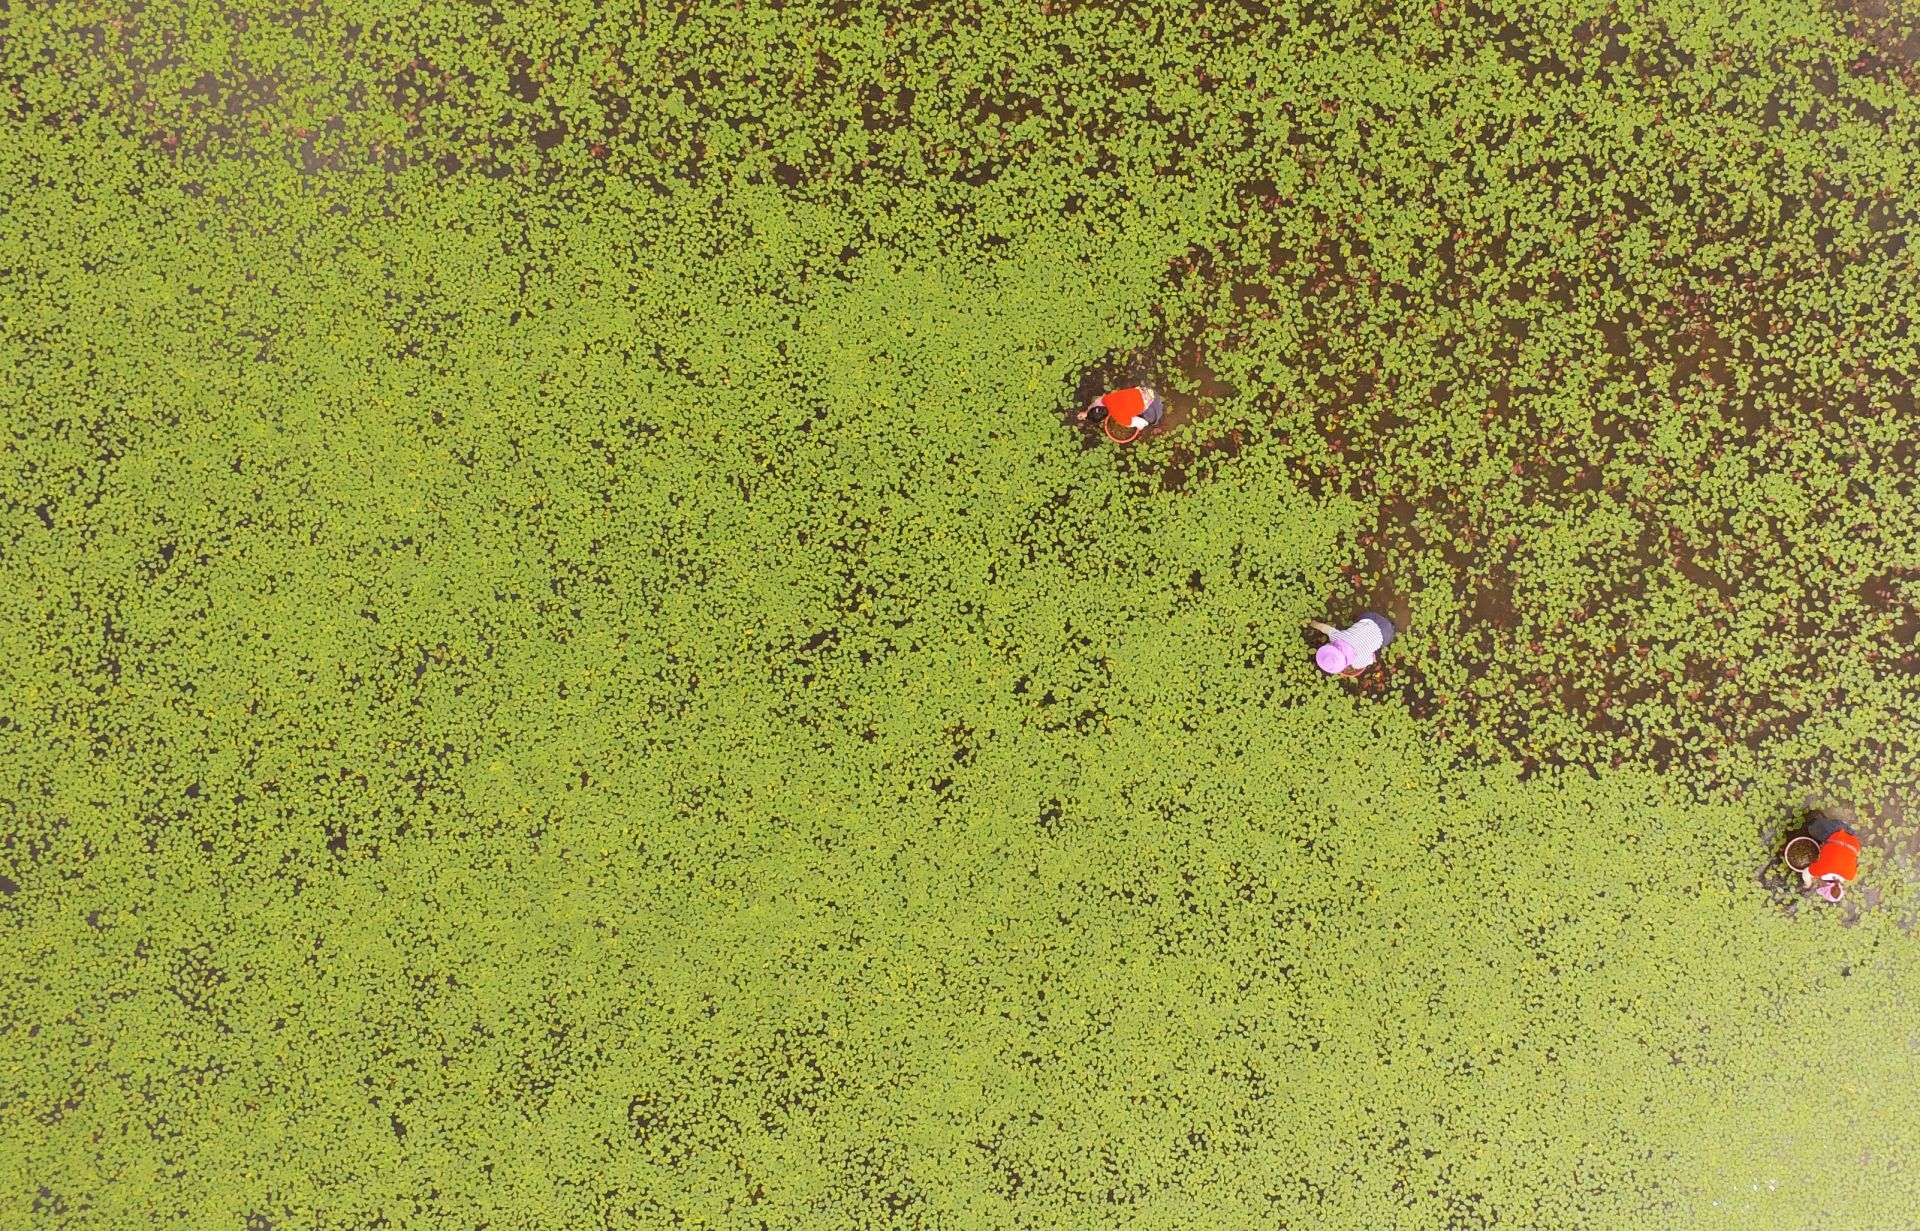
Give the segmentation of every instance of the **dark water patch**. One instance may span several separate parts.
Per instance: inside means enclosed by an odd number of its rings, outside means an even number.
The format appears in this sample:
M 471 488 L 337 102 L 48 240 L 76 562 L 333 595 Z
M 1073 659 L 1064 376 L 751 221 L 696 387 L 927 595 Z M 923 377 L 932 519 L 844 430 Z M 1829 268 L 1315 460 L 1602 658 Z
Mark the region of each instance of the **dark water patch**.
M 1357 537 L 1363 560 L 1357 573 L 1362 586 L 1374 594 L 1382 609 L 1403 630 L 1413 621 L 1413 602 L 1418 590 L 1418 579 L 1410 567 L 1431 544 L 1416 522 L 1416 506 L 1407 496 L 1392 493 L 1382 501 L 1374 524 Z M 1456 555 L 1449 562 L 1458 566 L 1466 563 Z
M 508 59 L 508 89 L 523 102 L 530 104 L 537 101 L 551 65 L 550 60 L 544 58 L 536 64 L 524 51 L 515 49 Z
M 1892 3 L 1888 0 L 1824 0 L 1823 7 L 1839 15 L 1850 35 L 1861 44 L 1860 54 L 1848 65 L 1848 71 L 1883 81 L 1897 81 L 1909 87 L 1920 86 L 1920 12 L 1909 5 Z
M 1893 671 L 1920 679 L 1920 567 L 1907 566 L 1896 568 L 1874 575 L 1861 584 L 1856 595 L 1869 613 L 1888 619 L 1888 629 L 1874 638 L 1878 652 Z

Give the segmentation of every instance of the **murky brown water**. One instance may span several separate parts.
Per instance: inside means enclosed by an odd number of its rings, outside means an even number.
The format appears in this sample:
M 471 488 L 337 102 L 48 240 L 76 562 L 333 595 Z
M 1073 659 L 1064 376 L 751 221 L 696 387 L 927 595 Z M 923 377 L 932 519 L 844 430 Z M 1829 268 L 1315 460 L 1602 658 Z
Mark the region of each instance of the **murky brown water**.
M 1755 686 L 1708 641 L 1688 646 L 1680 666 L 1646 668 L 1651 630 L 1640 627 L 1644 578 L 1669 570 L 1687 583 L 1713 627 L 1731 629 L 1780 596 L 1753 591 L 1752 529 L 1703 507 L 1672 517 L 1699 473 L 1666 475 L 1644 491 L 1623 491 L 1621 475 L 1648 458 L 1639 426 L 1597 409 L 1584 439 L 1530 418 L 1534 388 L 1492 380 L 1481 424 L 1540 447 L 1513 460 L 1513 485 L 1546 518 L 1563 520 L 1596 503 L 1630 510 L 1643 526 L 1603 571 L 1616 580 L 1589 595 L 1572 617 L 1609 647 L 1577 681 L 1547 669 L 1518 678 L 1518 692 L 1493 709 L 1438 691 L 1422 673 L 1417 653 L 1390 654 L 1351 687 L 1397 701 L 1469 746 L 1497 745 L 1532 767 L 1592 759 L 1686 770 L 1690 781 L 1735 795 L 1756 788 L 1754 765 L 1769 764 L 1821 789 L 1805 805 L 1851 808 L 1863 836 L 1909 873 L 1920 857 L 1920 836 L 1907 821 L 1920 784 L 1920 760 L 1891 733 L 1886 747 L 1856 749 L 1844 766 L 1828 752 L 1783 764 L 1777 750 L 1815 714 L 1846 703 L 1818 670 L 1836 575 L 1806 556 L 1790 556 L 1789 599 L 1777 632 L 1798 656 L 1767 691 Z M 1268 438 L 1293 456 L 1330 459 L 1301 466 L 1296 478 L 1316 496 L 1340 494 L 1378 508 L 1358 537 L 1356 563 L 1329 586 L 1327 610 L 1337 620 L 1372 606 L 1417 634 L 1427 612 L 1461 613 L 1460 625 L 1491 659 L 1495 643 L 1541 644 L 1558 635 L 1526 601 L 1523 527 L 1505 525 L 1469 493 L 1428 490 L 1395 479 L 1403 470 L 1389 451 L 1408 414 L 1403 393 L 1311 338 L 1300 349 L 1322 407 L 1309 417 L 1246 404 L 1210 371 L 1210 351 L 1237 345 L 1238 337 L 1218 321 L 1164 325 L 1153 344 L 1089 373 L 1086 394 L 1145 379 L 1168 392 L 1169 417 L 1113 459 L 1140 494 L 1178 490 L 1230 464 L 1250 438 Z M 1752 341 L 1797 329 L 1784 275 L 1761 278 L 1730 269 L 1702 271 L 1663 303 L 1646 303 L 1593 324 L 1603 375 L 1649 397 L 1697 399 L 1707 415 L 1707 465 L 1734 447 L 1788 468 L 1795 433 L 1823 433 L 1859 453 L 1858 423 L 1887 414 L 1908 424 L 1906 442 L 1876 462 L 1911 468 L 1920 424 L 1911 395 L 1876 408 L 1863 383 L 1797 391 L 1798 408 L 1784 417 L 1738 383 L 1756 361 Z M 1364 241 L 1340 245 L 1330 234 L 1311 248 L 1269 244 L 1263 268 L 1227 268 L 1210 253 L 1188 254 L 1169 273 L 1170 280 L 1207 279 L 1237 316 L 1260 317 L 1288 296 L 1328 308 L 1381 286 Z M 1869 611 L 1892 618 L 1884 670 L 1912 681 L 1920 705 L 1920 569 L 1894 568 L 1843 585 Z M 1920 22 L 1872 1 L 1843 5 L 1872 50 L 1854 69 L 1920 86 Z M 1474 238 L 1464 227 L 1441 239 L 1432 256 L 1461 297 L 1483 296 L 1482 275 L 1507 264 L 1504 236 Z M 1836 275 L 1862 259 L 1897 258 L 1905 239 L 1883 200 L 1858 199 L 1852 213 L 1875 237 L 1866 251 L 1836 251 L 1830 229 L 1816 235 L 1816 250 Z M 1635 71 L 1671 73 L 1675 64 L 1620 47 L 1617 28 L 1604 17 L 1582 26 L 1582 38 L 1607 44 L 1602 64 L 1637 57 Z M 1528 330 L 1517 304 L 1488 354 L 1495 368 L 1518 369 Z M 1670 703 L 1713 722 L 1715 747 L 1703 748 L 1659 720 Z M 1539 738 L 1529 714 L 1575 719 L 1586 740 L 1578 748 Z M 1555 277 L 1534 291 L 1569 314 L 1579 309 L 1581 288 Z M 1293 209 L 1267 184 L 1242 189 L 1248 210 Z M 1231 403 L 1230 428 L 1209 434 L 1206 421 Z M 1596 229 L 1602 262 L 1621 222 Z M 1432 393 L 1435 413 L 1449 411 L 1449 389 Z M 1830 207 L 1824 184 L 1802 208 Z M 1875 894 L 1859 893 L 1846 909 L 1871 908 Z M 1438 575 L 1452 578 L 1443 594 L 1425 590 Z M 1541 62 L 1535 71 L 1565 75 L 1567 66 Z M 1646 204 L 1628 200 L 1628 213 L 1646 216 Z

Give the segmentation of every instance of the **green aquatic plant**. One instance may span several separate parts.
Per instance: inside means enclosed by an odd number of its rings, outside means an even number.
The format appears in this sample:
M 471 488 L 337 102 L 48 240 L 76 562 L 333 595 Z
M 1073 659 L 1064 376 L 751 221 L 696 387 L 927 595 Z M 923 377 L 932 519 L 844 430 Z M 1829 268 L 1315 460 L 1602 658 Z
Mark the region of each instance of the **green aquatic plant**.
M 53 1226 L 1314 1226 L 1335 1227 L 1898 1225 L 1914 1206 L 1913 834 L 1906 820 L 1920 590 L 1910 346 L 1917 112 L 1897 30 L 1784 4 L 1031 5 L 428 6 L 418 10 L 89 2 L 0 14 L 0 405 L 0 668 L 1 1222 Z M 1797 811 L 1852 803 L 1869 848 L 1847 908 L 1809 910 L 1772 868 Z M 1088 379 L 1139 370 L 1170 392 L 1176 423 L 1122 451 L 1061 424 Z M 1404 617 L 1381 668 L 1341 686 L 1313 674 L 1305 623 L 1374 605 Z

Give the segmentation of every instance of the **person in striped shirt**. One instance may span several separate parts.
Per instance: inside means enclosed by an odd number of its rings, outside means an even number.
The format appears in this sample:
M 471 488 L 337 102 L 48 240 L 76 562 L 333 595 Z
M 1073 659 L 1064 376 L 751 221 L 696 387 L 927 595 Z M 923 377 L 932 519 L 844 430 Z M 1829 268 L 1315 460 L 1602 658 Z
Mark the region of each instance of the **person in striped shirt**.
M 1396 629 L 1387 617 L 1375 612 L 1366 612 L 1349 628 L 1339 630 L 1327 623 L 1312 620 L 1311 626 L 1328 636 L 1328 642 L 1319 648 L 1315 657 L 1316 665 L 1329 675 L 1356 676 L 1376 661 L 1377 654 L 1396 636 Z

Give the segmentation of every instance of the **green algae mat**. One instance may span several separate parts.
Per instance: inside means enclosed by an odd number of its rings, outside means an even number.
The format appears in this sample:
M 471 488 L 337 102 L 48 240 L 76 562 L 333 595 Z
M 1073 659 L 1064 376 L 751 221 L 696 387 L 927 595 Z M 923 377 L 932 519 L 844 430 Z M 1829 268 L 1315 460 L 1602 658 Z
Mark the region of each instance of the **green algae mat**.
M 1904 1228 L 1920 1205 L 1920 961 L 1914 834 L 1920 563 L 1913 385 L 1920 134 L 1915 22 L 1881 5 L 1655 3 L 395 5 L 80 1 L 0 10 L 0 1223 L 48 1228 Z M 1838 908 L 1809 903 L 1778 873 L 1780 841 L 1815 807 L 1852 819 L 1865 843 L 1861 879 Z M 1306 624 L 1373 606 L 1404 624 L 1380 667 L 1351 682 L 1319 677 Z M 1064 425 L 1079 398 L 1142 378 L 1167 392 L 1167 425 L 1124 450 Z

